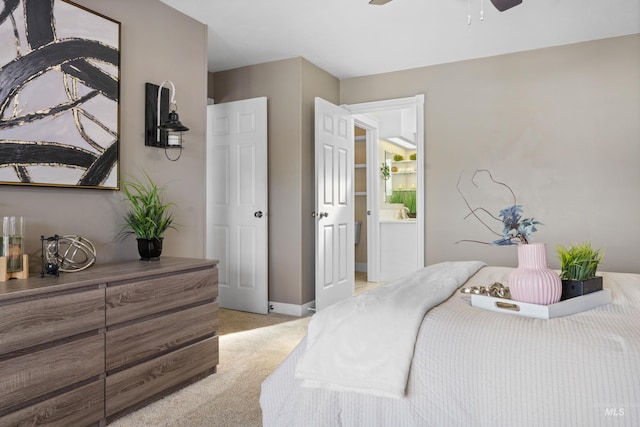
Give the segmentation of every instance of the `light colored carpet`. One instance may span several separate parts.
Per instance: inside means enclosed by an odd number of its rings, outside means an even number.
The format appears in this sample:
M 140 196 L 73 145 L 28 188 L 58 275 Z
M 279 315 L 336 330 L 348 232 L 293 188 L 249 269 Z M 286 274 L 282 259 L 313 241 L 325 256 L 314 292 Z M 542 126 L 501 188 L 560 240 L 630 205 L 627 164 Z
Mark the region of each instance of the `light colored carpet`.
M 122 418 L 116 420 L 109 426 L 120 427 L 199 427 L 246 427 L 261 426 L 262 414 L 259 404 L 260 386 L 262 382 L 286 357 L 300 341 L 306 333 L 310 316 L 300 318 L 276 314 L 260 315 L 221 309 L 219 320 L 220 327 L 219 334 L 220 361 L 216 373 Z

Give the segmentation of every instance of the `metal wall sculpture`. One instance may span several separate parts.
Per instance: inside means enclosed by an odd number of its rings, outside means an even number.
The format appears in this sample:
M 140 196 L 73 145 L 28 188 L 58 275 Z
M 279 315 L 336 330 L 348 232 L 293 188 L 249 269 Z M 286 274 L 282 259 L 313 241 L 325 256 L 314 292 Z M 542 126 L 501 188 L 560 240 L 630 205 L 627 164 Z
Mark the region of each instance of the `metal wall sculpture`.
M 0 184 L 9 184 L 111 189 L 119 189 L 119 139 L 120 23 L 65 0 L 0 0 Z

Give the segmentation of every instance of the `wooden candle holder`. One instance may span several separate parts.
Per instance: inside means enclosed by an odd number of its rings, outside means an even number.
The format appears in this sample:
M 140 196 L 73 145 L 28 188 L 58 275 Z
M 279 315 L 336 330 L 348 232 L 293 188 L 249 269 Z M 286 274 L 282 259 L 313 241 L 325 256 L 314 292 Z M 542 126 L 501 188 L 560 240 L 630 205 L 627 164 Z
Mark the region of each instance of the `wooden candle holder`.
M 13 278 L 20 279 L 25 279 L 29 277 L 29 268 L 28 255 L 23 253 L 22 269 L 21 271 L 13 272 L 7 272 L 7 258 L 4 256 L 0 257 L 0 282 L 3 282 Z

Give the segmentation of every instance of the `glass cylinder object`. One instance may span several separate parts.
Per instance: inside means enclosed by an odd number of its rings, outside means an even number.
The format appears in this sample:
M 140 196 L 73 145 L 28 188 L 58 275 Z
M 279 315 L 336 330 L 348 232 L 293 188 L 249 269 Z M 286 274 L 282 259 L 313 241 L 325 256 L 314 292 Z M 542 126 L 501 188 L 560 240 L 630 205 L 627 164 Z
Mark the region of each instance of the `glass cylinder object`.
M 18 272 L 23 270 L 24 238 L 24 218 L 20 216 L 7 216 L 3 218 L 2 235 L 0 242 L 0 256 L 6 257 L 7 267 L 7 272 Z

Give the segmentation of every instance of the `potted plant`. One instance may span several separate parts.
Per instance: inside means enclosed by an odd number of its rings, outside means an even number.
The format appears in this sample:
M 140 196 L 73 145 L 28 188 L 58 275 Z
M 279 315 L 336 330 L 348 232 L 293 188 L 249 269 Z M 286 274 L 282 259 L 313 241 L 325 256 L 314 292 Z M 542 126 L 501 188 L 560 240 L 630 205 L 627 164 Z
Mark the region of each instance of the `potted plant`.
M 399 154 L 395 154 L 393 157 L 393 159 L 395 162 L 399 162 L 404 160 L 404 156 L 403 156 Z
M 407 209 L 407 214 L 409 218 L 416 218 L 416 190 L 394 190 L 387 200 L 387 203 L 392 204 L 403 204 Z
M 590 242 L 585 242 L 578 244 L 573 244 L 567 248 L 561 245 L 556 246 L 556 250 L 559 257 L 561 266 L 562 294 L 562 300 L 582 295 L 603 289 L 603 284 L 602 277 L 596 275 L 597 269 L 605 254 L 599 249 L 593 249 Z
M 409 212 L 408 214 L 409 218 L 416 218 L 416 192 L 415 190 L 411 190 L 409 191 L 405 191 L 404 199 L 403 204 L 408 208 Z
M 162 203 L 162 189 L 157 186 L 145 171 L 146 183 L 138 179 L 123 183 L 123 190 L 130 207 L 124 218 L 126 223 L 120 233 L 121 238 L 132 234 L 136 235 L 138 246 L 138 251 L 142 260 L 154 260 L 160 257 L 162 250 L 163 236 L 165 231 L 170 228 L 175 229 L 173 214 L 168 210 L 174 203 Z

